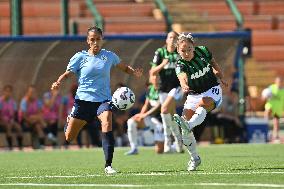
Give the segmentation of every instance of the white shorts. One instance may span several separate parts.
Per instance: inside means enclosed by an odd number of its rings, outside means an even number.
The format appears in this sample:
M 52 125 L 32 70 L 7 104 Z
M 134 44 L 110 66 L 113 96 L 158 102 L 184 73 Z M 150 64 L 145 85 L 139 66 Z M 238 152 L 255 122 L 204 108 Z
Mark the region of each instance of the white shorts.
M 161 122 L 156 118 L 151 116 L 146 116 L 144 119 L 144 123 L 146 127 L 152 130 L 153 128 L 154 132 L 154 141 L 164 141 L 163 127 Z
M 215 86 L 204 92 L 200 94 L 192 94 L 194 95 L 189 94 L 187 97 L 187 99 L 184 105 L 184 109 L 190 109 L 194 111 L 195 111 L 197 107 L 196 107 L 203 97 L 211 97 L 215 102 L 215 108 L 217 108 L 221 105 L 222 101 L 222 89 L 219 84 L 218 86 Z
M 164 101 L 165 103 L 166 98 L 169 96 L 173 97 L 176 101 L 177 101 L 181 100 L 183 96 L 183 92 L 181 88 L 182 87 L 178 87 L 176 88 L 170 89 L 172 90 L 168 93 L 162 92 L 159 93 L 159 98 L 161 105 Z

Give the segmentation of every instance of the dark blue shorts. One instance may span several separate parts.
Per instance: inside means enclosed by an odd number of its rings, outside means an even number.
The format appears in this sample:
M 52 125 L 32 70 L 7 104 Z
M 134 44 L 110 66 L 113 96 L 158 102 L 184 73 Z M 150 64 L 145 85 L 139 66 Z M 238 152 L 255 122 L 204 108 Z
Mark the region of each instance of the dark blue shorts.
M 88 122 L 92 122 L 93 121 L 95 117 L 99 115 L 105 111 L 112 111 L 111 105 L 109 101 L 99 102 L 95 102 L 85 101 L 77 99 L 75 99 L 74 104 L 72 110 L 70 114 L 71 117 L 76 118 L 82 120 L 84 120 Z

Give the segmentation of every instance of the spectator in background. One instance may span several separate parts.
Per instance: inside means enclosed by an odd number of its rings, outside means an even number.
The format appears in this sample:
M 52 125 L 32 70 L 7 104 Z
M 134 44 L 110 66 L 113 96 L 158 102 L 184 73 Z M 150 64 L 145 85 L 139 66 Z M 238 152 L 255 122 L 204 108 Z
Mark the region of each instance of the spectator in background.
M 21 100 L 19 110 L 19 119 L 21 123 L 24 128 L 24 130 L 29 130 L 36 134 L 39 139 L 39 148 L 44 148 L 45 142 L 45 137 L 44 130 L 46 126 L 46 122 L 44 120 L 42 113 L 42 103 L 43 102 L 38 99 L 37 94 L 35 87 L 32 85 L 28 87 L 28 88 L 25 95 Z
M 61 119 L 63 112 L 63 104 L 64 102 L 62 97 L 59 93 L 59 90 L 54 90 L 44 93 L 43 98 L 43 116 L 45 121 L 47 125 L 46 130 L 47 134 L 47 138 L 51 141 L 53 146 L 56 147 L 57 143 L 58 143 L 57 136 L 58 130 L 58 126 L 61 125 Z
M 13 147 L 12 142 L 12 130 L 14 129 L 16 132 L 18 144 L 18 145 L 21 150 L 23 146 L 22 142 L 23 138 L 22 129 L 20 125 L 17 120 L 17 105 L 15 101 L 12 96 L 13 91 L 13 87 L 10 85 L 5 85 L 3 89 L 3 94 L 0 98 L 0 127 L 3 127 L 6 133 L 6 137 L 9 149 L 12 150 Z
M 164 131 L 165 140 L 164 141 L 164 153 L 171 153 L 171 145 L 172 143 L 171 138 L 171 134 L 173 135 L 176 143 L 175 147 L 177 152 L 181 153 L 183 152 L 182 145 L 182 140 L 180 130 L 177 124 L 173 121 L 172 117 L 175 112 L 176 114 L 176 101 L 181 99 L 183 97 L 183 93 L 180 87 L 179 82 L 177 76 L 175 72 L 175 67 L 178 59 L 178 55 L 175 44 L 179 33 L 172 31 L 167 34 L 166 43 L 165 47 L 158 48 L 155 52 L 154 58 L 151 63 L 152 66 L 149 73 L 151 77 L 152 76 L 158 75 L 160 80 L 159 87 L 159 98 L 161 105 L 161 115 Z
M 159 137 L 160 136 L 163 129 L 162 123 L 158 119 L 160 112 L 159 110 L 160 106 L 158 88 L 157 80 L 151 79 L 155 84 L 148 85 L 148 88 L 145 101 L 143 106 L 141 109 L 140 113 L 138 113 L 133 116 L 129 119 L 127 120 L 128 132 L 128 136 L 130 144 L 131 149 L 124 155 L 133 155 L 138 154 L 138 128 L 142 129 L 146 127 L 151 128 L 149 129 L 154 129 L 156 145 L 155 149 L 157 153 L 162 153 L 163 151 L 163 139 L 162 142 L 162 147 Z M 151 76 L 156 78 L 158 77 L 156 76 Z
M 223 95 L 223 98 L 222 105 L 218 111 L 216 112 L 212 112 L 216 117 L 216 123 L 224 129 L 224 142 L 233 143 L 245 142 L 244 141 L 243 134 L 244 130 L 243 126 L 238 116 L 238 96 L 237 91 L 233 87 L 229 92 Z
M 262 96 L 266 101 L 265 108 L 265 116 L 268 120 L 270 116 L 271 117 L 273 118 L 273 125 L 272 142 L 277 143 L 281 142 L 280 141 L 279 132 L 279 119 L 283 116 L 284 108 L 284 90 L 283 77 L 278 76 L 280 77 L 276 77 L 274 84 L 271 84 L 268 88 L 263 91 Z

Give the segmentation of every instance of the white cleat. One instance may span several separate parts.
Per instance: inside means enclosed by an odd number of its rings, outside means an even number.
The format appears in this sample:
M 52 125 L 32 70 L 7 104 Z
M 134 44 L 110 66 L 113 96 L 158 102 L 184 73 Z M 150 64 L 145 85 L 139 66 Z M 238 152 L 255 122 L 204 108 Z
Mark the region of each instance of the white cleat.
M 185 119 L 177 114 L 174 114 L 173 117 L 174 121 L 178 124 L 181 129 L 189 133 L 191 130 L 189 127 L 189 126 Z
M 109 175 L 113 175 L 117 173 L 118 172 L 114 170 L 111 166 L 107 166 L 105 169 L 105 173 Z
M 193 159 L 188 162 L 188 166 L 187 170 L 190 171 L 195 171 L 200 164 L 201 164 L 201 160 L 199 156 L 198 157 L 197 159 Z

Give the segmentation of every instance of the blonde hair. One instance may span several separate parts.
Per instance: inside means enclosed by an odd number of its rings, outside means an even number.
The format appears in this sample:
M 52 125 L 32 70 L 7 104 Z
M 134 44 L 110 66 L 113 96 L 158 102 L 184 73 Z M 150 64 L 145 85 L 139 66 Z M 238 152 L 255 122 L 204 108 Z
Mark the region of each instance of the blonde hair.
M 180 33 L 178 36 L 177 43 L 176 41 L 176 46 L 180 45 L 178 44 L 184 41 L 186 41 L 190 43 L 194 44 L 194 39 L 192 35 L 191 34 L 191 33 L 186 34 L 184 33 Z

